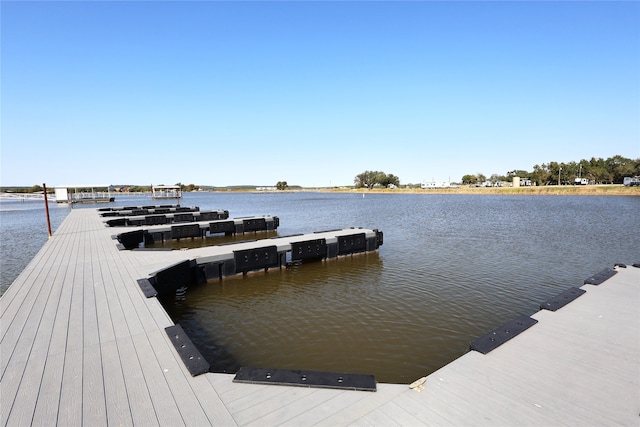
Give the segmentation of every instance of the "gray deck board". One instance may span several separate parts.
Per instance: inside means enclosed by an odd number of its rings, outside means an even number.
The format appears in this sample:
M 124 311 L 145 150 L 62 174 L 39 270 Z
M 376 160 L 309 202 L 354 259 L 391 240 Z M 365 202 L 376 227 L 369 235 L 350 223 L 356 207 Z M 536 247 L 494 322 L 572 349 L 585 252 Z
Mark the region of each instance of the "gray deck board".
M 153 404 L 152 394 L 149 385 L 149 379 L 145 377 L 144 371 L 141 365 L 133 343 L 130 337 L 117 339 L 117 346 L 120 359 L 130 361 L 122 364 L 122 372 L 132 419 L 135 425 L 150 426 L 159 425 L 160 421 Z
M 105 389 L 105 375 L 101 350 L 98 344 L 84 349 L 83 354 L 82 395 L 82 404 L 83 412 L 82 421 L 83 425 L 104 425 L 108 421 L 106 408 Z
M 32 424 L 36 426 L 51 424 L 58 419 L 58 415 L 64 360 L 65 356 L 64 353 L 48 355 L 44 371 L 42 376 L 42 380 L 33 415 Z
M 173 323 L 157 299 L 144 297 L 136 281 L 168 265 L 206 253 L 200 248 L 187 255 L 181 251 L 120 251 L 95 209 L 74 210 L 0 299 L 0 426 L 53 425 L 67 426 L 104 425 L 176 426 L 185 425 L 331 425 L 637 425 L 640 407 L 640 268 L 619 269 L 619 273 L 599 286 L 583 285 L 587 293 L 556 312 L 541 311 L 532 315 L 539 323 L 486 355 L 471 351 L 428 376 L 423 391 L 410 390 L 406 385 L 378 384 L 378 392 L 367 392 L 233 383 L 233 375 L 212 373 L 191 377 L 163 329 Z
M 186 425 L 209 425 L 211 424 L 195 396 L 191 388 L 189 375 L 181 361 L 177 360 L 175 355 L 167 351 L 158 351 L 156 355 L 168 384 L 169 384 L 172 395 L 180 412 L 180 414 Z M 151 343 L 154 348 L 162 348 L 166 343 L 163 331 L 156 331 L 148 335 Z
M 273 414 L 279 411 L 283 411 L 287 409 L 292 405 L 296 405 L 306 396 L 314 396 L 320 391 L 316 389 L 297 387 L 292 387 L 284 390 L 280 393 L 268 393 L 270 396 L 257 402 L 246 402 L 242 409 L 238 408 L 235 409 L 231 408 L 235 420 L 241 425 L 249 425 L 265 421 L 266 424 L 274 424 Z M 268 394 L 266 393 L 261 393 L 262 397 Z
M 258 412 L 258 417 L 253 419 L 249 425 L 273 425 L 285 423 L 292 419 L 301 417 L 305 422 L 309 423 L 313 422 L 312 415 L 309 411 L 314 408 L 322 405 L 337 395 L 342 393 L 334 390 L 320 389 L 308 390 L 304 393 L 300 393 L 300 398 L 296 399 L 281 399 L 286 396 L 279 395 L 279 399 L 273 401 L 271 411 L 267 413 Z M 287 392 L 287 397 L 291 393 Z
M 159 423 L 170 426 L 186 425 L 179 410 L 178 404 L 173 395 L 172 386 L 167 380 L 163 367 L 157 359 L 155 352 L 146 334 L 141 334 L 130 337 L 131 348 L 137 355 L 140 370 L 144 379 L 147 390 Z M 121 339 L 124 346 L 129 344 L 126 339 Z M 128 369 L 136 369 L 134 365 Z
M 308 408 L 307 411 L 289 419 L 282 423 L 282 425 L 290 426 L 309 425 L 315 425 L 321 423 L 325 420 L 339 411 L 346 409 L 367 397 L 369 392 L 358 392 L 350 391 L 340 392 L 334 391 L 329 399 L 324 400 L 321 405 L 318 405 Z
M 111 273 L 106 268 L 107 261 L 102 257 L 96 257 L 92 265 L 93 278 L 92 282 L 96 304 L 96 311 L 97 323 L 99 334 L 100 343 L 103 343 L 115 340 L 114 323 L 112 319 L 112 312 L 116 315 L 120 314 L 119 307 L 113 306 L 120 303 L 113 300 L 111 295 L 107 297 L 107 291 L 105 283 L 109 283 L 113 287 L 113 283 L 107 275 Z M 95 252 L 103 249 L 97 245 L 92 247 Z M 91 243 L 96 244 L 95 240 Z M 102 258 L 101 262 L 97 261 Z
M 83 401 L 82 397 L 83 371 L 82 352 L 81 348 L 65 352 L 58 415 L 57 424 L 63 426 L 83 426 Z
M 133 425 L 133 420 L 132 411 L 136 406 L 130 405 L 127 388 L 123 371 L 124 366 L 130 363 L 121 363 L 121 360 L 116 341 L 110 341 L 100 345 L 100 349 L 102 360 L 102 372 L 104 380 L 104 393 L 105 407 L 107 416 L 106 421 L 108 425 Z
M 56 258 L 47 253 L 43 258 L 48 262 L 42 262 L 42 269 L 40 274 L 32 275 L 33 281 L 28 294 L 24 295 L 21 301 L 16 299 L 12 300 L 12 311 L 7 306 L 7 312 L 3 312 L 1 322 L 6 329 L 1 342 L 2 348 L 2 360 L 1 364 L 3 371 L 10 359 L 26 359 L 33 348 L 35 338 L 42 320 L 45 309 L 50 313 L 56 307 L 49 304 L 53 289 L 60 289 L 60 283 L 50 279 L 60 269 L 56 262 Z M 50 336 L 45 336 L 44 339 L 49 340 Z M 57 292 L 53 292 L 54 299 Z M 9 317 L 14 314 L 13 318 Z

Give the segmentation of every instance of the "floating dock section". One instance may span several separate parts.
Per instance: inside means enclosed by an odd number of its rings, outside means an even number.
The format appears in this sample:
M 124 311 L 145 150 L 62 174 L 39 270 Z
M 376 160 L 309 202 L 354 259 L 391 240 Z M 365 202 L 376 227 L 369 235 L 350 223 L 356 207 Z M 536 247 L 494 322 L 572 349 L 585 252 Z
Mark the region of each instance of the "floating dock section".
M 182 208 L 180 205 L 174 204 L 176 205 L 156 205 L 136 206 L 114 207 L 102 208 L 98 209 L 102 217 L 113 217 L 130 215 L 136 211 L 143 211 L 144 214 L 151 213 L 162 213 L 175 212 Z M 186 211 L 199 210 L 195 207 L 187 207 Z
M 114 237 L 120 242 L 120 249 L 136 249 L 143 243 L 147 245 L 173 240 L 178 240 L 186 238 L 201 238 L 221 234 L 227 235 L 240 234 L 262 231 L 275 231 L 279 225 L 279 218 L 275 216 L 263 216 L 261 217 L 252 217 L 236 218 L 228 220 L 224 219 L 177 224 L 169 226 L 154 226 L 146 228 L 140 228 L 133 231 L 121 233 Z M 215 219 L 228 216 L 228 212 L 224 210 L 224 214 L 210 213 L 213 215 L 204 218 Z M 191 216 L 191 221 L 196 217 Z M 202 219 L 202 215 L 197 218 Z
M 197 258 L 188 259 L 153 273 L 151 277 L 137 280 L 146 297 L 163 296 L 174 292 L 180 288 L 214 279 L 245 274 L 251 272 L 285 267 L 290 264 L 313 260 L 321 260 L 377 250 L 383 243 L 383 232 L 375 230 L 348 228 L 300 235 L 279 237 L 200 248 Z
M 139 209 L 135 210 L 103 213 L 103 216 L 114 216 L 117 218 L 112 218 L 105 221 L 106 225 L 112 227 L 120 227 L 150 225 L 158 225 L 175 223 L 224 219 L 228 218 L 229 212 L 225 210 L 209 211 L 199 211 L 199 207 L 179 207 L 177 208 L 147 209 Z

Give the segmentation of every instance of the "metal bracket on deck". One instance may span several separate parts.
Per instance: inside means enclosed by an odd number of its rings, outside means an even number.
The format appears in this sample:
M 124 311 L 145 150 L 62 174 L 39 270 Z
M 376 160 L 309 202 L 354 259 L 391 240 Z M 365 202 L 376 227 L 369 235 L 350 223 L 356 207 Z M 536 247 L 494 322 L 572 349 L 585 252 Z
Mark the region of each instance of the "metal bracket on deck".
M 283 385 L 292 386 L 325 388 L 364 391 L 376 391 L 376 383 L 374 375 L 359 374 L 337 373 L 313 371 L 273 369 L 252 368 L 248 367 L 241 367 L 234 378 L 233 382 L 241 383 Z
M 471 342 L 470 349 L 486 354 L 537 323 L 538 321 L 526 315 L 522 315 L 485 335 Z
M 176 325 L 165 328 L 166 332 L 191 375 L 196 376 L 208 372 L 210 367 L 209 363 L 205 360 L 195 346 L 191 341 L 180 325 L 176 324 Z
M 618 272 L 614 269 L 608 268 L 597 273 L 589 278 L 584 280 L 584 284 L 599 285 L 610 278 Z
M 585 290 L 574 287 L 572 287 L 560 294 L 541 304 L 539 309 L 547 309 L 545 310 L 555 311 L 563 307 L 577 298 L 586 292 Z

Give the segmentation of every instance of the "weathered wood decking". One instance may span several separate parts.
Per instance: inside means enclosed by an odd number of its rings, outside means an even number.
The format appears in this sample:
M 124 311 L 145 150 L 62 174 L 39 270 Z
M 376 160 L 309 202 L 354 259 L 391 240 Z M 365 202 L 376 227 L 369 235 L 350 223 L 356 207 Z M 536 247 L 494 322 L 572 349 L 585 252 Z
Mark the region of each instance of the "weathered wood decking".
M 186 259 L 181 251 L 163 252 L 118 251 L 111 237 L 112 233 L 94 209 L 74 210 L 0 299 L 0 420 L 3 425 L 224 425 L 335 425 L 358 424 L 399 425 L 594 425 L 638 425 L 640 416 L 640 268 L 627 267 L 600 286 L 584 285 L 587 293 L 557 312 L 541 311 L 532 316 L 540 322 L 487 355 L 471 351 L 427 377 L 423 391 L 411 390 L 407 385 L 379 384 L 377 393 L 232 383 L 233 375 L 207 374 L 191 378 L 163 329 L 173 324 L 155 298 L 146 299 L 135 281 L 169 264 Z

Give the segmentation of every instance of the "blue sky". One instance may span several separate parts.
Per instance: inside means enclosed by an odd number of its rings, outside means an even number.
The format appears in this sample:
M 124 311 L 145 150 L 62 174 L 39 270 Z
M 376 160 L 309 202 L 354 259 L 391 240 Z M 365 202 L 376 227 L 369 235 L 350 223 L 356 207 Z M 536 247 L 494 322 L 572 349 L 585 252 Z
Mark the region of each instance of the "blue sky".
M 133 184 L 272 185 L 279 181 L 305 186 L 352 185 L 354 176 L 368 169 L 399 175 L 401 183 L 458 180 L 465 174 L 503 174 L 512 169 L 532 170 L 535 164 L 613 156 L 640 157 L 640 2 L 15 2 L 1 2 L 1 185 Z

